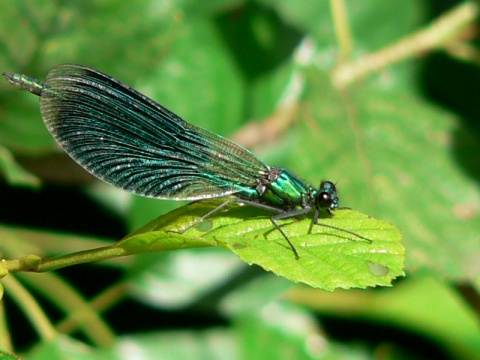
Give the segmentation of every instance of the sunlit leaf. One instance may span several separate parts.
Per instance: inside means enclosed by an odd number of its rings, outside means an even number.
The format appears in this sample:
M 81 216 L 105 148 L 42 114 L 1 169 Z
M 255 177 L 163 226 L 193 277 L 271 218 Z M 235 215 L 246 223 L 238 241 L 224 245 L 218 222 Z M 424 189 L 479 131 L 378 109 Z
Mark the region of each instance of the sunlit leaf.
M 150 252 L 194 247 L 221 246 L 235 253 L 246 263 L 258 265 L 269 271 L 293 281 L 328 290 L 356 287 L 362 288 L 379 285 L 390 285 L 392 280 L 399 276 L 403 276 L 404 249 L 401 243 L 401 235 L 398 229 L 392 225 L 351 210 L 338 210 L 333 217 L 321 219 L 321 223 L 335 228 L 312 224 L 311 218 L 284 220 L 281 225 L 300 254 L 300 259 L 296 259 L 294 253 L 279 231 L 274 228 L 269 218 L 269 214 L 242 206 L 233 206 L 229 211 L 209 217 L 205 223 L 182 234 L 178 233 L 220 203 L 212 201 L 195 203 L 176 210 L 157 219 L 123 239 L 118 245 L 131 253 Z M 363 238 L 341 231 L 342 228 L 362 236 Z

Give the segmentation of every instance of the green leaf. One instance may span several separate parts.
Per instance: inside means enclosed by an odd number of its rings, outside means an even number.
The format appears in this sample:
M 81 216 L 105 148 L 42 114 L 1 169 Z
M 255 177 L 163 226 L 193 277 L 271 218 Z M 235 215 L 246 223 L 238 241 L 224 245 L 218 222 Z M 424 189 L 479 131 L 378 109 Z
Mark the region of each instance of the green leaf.
M 24 358 L 35 360 L 52 359 L 61 359 L 84 360 L 90 359 L 93 360 L 97 359 L 99 360 L 104 358 L 97 354 L 96 350 L 84 343 L 71 337 L 63 335 L 60 335 L 52 341 L 48 342 L 43 342 L 29 351 Z
M 143 303 L 153 307 L 178 311 L 202 302 L 209 302 L 205 298 L 217 297 L 213 293 L 229 282 L 245 269 L 245 265 L 237 258 L 219 248 L 211 247 L 202 249 L 193 249 L 164 253 L 153 253 L 130 257 L 134 264 L 128 268 L 127 279 L 128 283 L 127 290 L 130 296 Z
M 7 182 L 13 185 L 22 185 L 37 188 L 40 186 L 40 181 L 37 177 L 21 167 L 15 160 L 9 150 L 3 146 L 0 145 L 0 173 L 2 173 L 5 178 Z
M 314 347 L 307 343 L 306 339 L 318 336 L 321 337 L 321 330 L 317 325 L 314 315 L 298 307 L 282 302 L 272 302 L 256 311 L 252 311 L 234 319 L 238 327 L 239 341 L 244 359 L 313 359 L 311 353 Z M 282 344 L 282 346 L 276 346 L 276 344 Z
M 455 287 L 432 276 L 425 272 L 409 276 L 408 280 L 400 282 L 392 289 L 385 291 L 366 291 L 354 290 L 329 293 L 307 288 L 296 287 L 289 292 L 285 298 L 294 303 L 307 306 L 321 314 L 331 317 L 335 316 L 362 319 L 369 319 L 371 323 L 382 324 L 386 327 L 408 329 L 412 333 L 419 334 L 429 338 L 442 346 L 442 351 L 453 359 L 477 359 L 480 352 L 480 333 L 478 329 L 478 317 L 474 316 L 475 311 L 462 297 Z M 402 359 L 410 357 L 403 356 L 398 359 Z
M 307 217 L 300 220 L 292 219 L 281 221 L 281 226 L 299 252 L 300 260 L 296 259 L 292 250 L 279 231 L 274 228 L 269 218 L 269 214 L 256 209 L 233 204 L 227 211 L 215 214 L 207 219 L 205 223 L 182 234 L 177 233 L 195 223 L 199 218 L 219 205 L 219 201 L 205 201 L 191 204 L 171 212 L 155 220 L 123 239 L 117 246 L 130 254 L 195 247 L 220 246 L 232 251 L 248 264 L 256 264 L 265 269 L 295 282 L 300 282 L 330 291 L 339 288 L 365 287 L 378 285 L 387 286 L 398 276 L 403 276 L 404 251 L 399 230 L 392 225 L 351 210 L 338 210 L 333 217 L 320 219 L 321 223 L 331 227 L 312 225 L 312 220 Z M 371 240 L 371 243 L 341 230 L 348 230 Z M 206 224 L 211 224 L 211 229 L 201 231 Z
M 16 355 L 11 353 L 5 352 L 7 351 L 0 350 L 0 360 L 18 360 L 21 358 Z
M 125 336 L 119 337 L 118 341 L 109 349 L 105 349 L 102 353 L 105 359 L 116 359 L 120 360 L 138 358 L 147 360 L 150 359 L 193 359 L 200 360 L 223 359 L 229 359 L 233 360 L 242 359 L 239 355 L 238 335 L 229 328 L 223 327 L 210 328 L 203 331 L 184 330 L 170 331 L 159 331 L 137 332 Z
M 136 81 L 138 90 L 170 109 L 186 120 L 224 135 L 233 132 L 245 119 L 242 115 L 243 111 L 244 93 L 242 85 L 242 79 L 231 56 L 227 53 L 215 27 L 209 21 L 201 20 L 191 21 L 181 23 L 182 35 L 168 48 L 168 52 L 162 57 L 162 61 Z

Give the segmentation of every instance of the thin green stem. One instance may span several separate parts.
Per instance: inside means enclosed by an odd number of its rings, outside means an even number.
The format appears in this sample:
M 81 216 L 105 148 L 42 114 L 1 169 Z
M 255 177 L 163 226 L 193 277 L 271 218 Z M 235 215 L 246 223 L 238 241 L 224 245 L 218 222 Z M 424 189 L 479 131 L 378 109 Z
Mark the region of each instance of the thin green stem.
M 48 318 L 34 298 L 12 275 L 2 280 L 3 283 L 10 297 L 12 297 L 17 305 L 23 312 L 30 321 L 40 337 L 44 342 L 52 341 L 56 338 L 57 332 L 51 323 Z
M 13 345 L 11 341 L 11 337 L 9 331 L 7 323 L 5 308 L 5 303 L 2 301 L 0 301 L 0 349 L 12 352 L 13 350 Z M 0 284 L 0 289 L 2 286 L 2 284 Z
M 74 265 L 109 260 L 118 257 L 128 255 L 124 249 L 113 245 L 100 248 L 87 250 L 47 259 L 43 259 L 41 263 L 34 268 L 30 269 L 30 271 L 39 272 L 46 272 Z
M 339 58 L 340 63 L 347 61 L 350 57 L 352 48 L 352 39 L 351 32 L 348 19 L 347 8 L 344 0 L 330 0 L 330 5 L 332 10 L 332 14 L 335 30 L 335 32 L 340 51 Z
M 125 295 L 126 291 L 125 282 L 114 284 L 114 285 L 108 288 L 104 291 L 91 300 L 90 307 L 98 313 L 101 313 L 110 308 L 115 304 L 119 302 Z M 75 321 L 74 316 L 69 316 L 57 324 L 57 328 L 59 332 L 64 333 L 71 333 L 75 331 L 78 327 L 78 321 Z
M 63 255 L 52 258 L 47 258 L 43 259 L 36 255 L 28 255 L 18 259 L 10 260 L 3 259 L 0 265 L 1 272 L 4 276 L 8 273 L 24 271 L 37 272 L 46 272 L 74 265 L 107 260 L 122 256 L 129 255 L 125 249 L 114 245 L 82 251 L 70 254 Z
M 63 311 L 78 324 L 83 333 L 91 342 L 100 347 L 110 346 L 114 341 L 115 335 L 101 317 L 83 297 L 72 287 L 62 279 L 53 273 L 43 274 L 40 276 L 36 274 L 22 273 L 18 275 L 32 287 Z

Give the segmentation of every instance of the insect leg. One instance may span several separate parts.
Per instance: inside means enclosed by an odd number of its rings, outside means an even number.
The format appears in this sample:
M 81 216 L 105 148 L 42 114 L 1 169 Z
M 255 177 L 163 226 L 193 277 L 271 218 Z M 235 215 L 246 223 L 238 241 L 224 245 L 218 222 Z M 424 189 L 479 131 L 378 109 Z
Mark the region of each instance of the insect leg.
M 318 222 L 319 214 L 319 210 L 316 210 L 314 215 L 313 222 L 314 224 L 332 229 L 338 230 L 339 231 L 350 234 L 356 237 L 369 242 L 370 244 L 373 241 L 359 234 L 349 230 L 326 224 Z
M 298 251 L 287 235 L 277 222 L 277 220 L 285 219 L 301 215 L 308 213 L 308 212 L 312 209 L 308 206 L 305 207 L 300 209 L 296 209 L 289 211 L 280 213 L 271 217 L 270 219 L 273 224 L 277 230 L 281 233 L 288 243 L 294 253 L 295 256 L 297 260 L 301 258 L 300 257 Z
M 270 219 L 272 223 L 275 227 L 282 235 L 288 243 L 294 253 L 295 257 L 297 260 L 300 258 L 297 250 L 287 235 L 275 220 L 283 219 L 296 216 L 301 215 L 310 211 L 310 208 L 305 208 L 289 212 L 285 212 L 281 209 L 268 205 L 248 200 L 237 198 L 231 198 L 226 201 L 207 213 L 197 220 L 192 224 L 178 232 L 178 233 L 182 234 L 206 220 L 206 219 L 222 209 L 232 203 L 239 203 L 255 207 L 260 209 L 277 213 L 277 215 L 272 216 Z
M 284 210 L 268 205 L 252 201 L 237 198 L 230 201 L 237 202 L 261 209 L 278 213 L 270 218 L 272 223 L 275 227 L 282 235 L 288 243 L 294 253 L 296 260 L 300 259 L 298 251 L 285 232 L 279 225 L 276 220 L 284 219 L 304 214 L 309 212 L 311 208 L 307 207 L 295 210 L 285 212 Z

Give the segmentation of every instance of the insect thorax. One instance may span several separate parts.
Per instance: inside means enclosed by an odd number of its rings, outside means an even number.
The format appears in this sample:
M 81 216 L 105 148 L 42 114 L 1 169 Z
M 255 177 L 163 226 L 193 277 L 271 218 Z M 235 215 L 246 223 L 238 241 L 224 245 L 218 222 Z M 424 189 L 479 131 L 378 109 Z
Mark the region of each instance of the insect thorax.
M 256 190 L 259 198 L 263 203 L 268 204 L 282 208 L 291 208 L 299 206 L 303 207 L 303 206 L 311 201 L 311 187 L 283 168 L 272 167 L 265 176 L 257 180 Z

